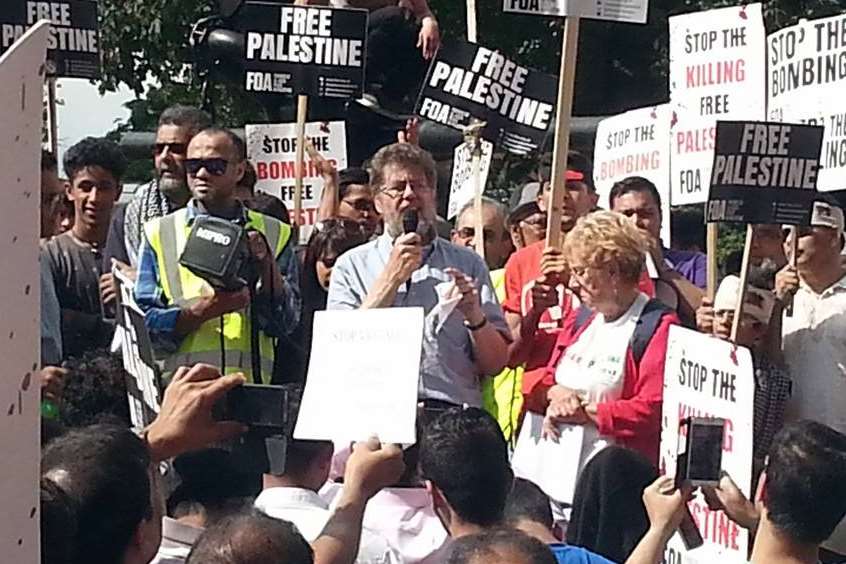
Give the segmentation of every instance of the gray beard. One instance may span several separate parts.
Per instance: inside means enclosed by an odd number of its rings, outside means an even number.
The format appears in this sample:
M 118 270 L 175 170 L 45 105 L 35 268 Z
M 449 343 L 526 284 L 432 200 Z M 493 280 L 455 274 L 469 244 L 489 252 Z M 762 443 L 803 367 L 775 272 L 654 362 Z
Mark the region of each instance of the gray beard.
M 190 192 L 185 181 L 171 178 L 159 178 L 158 183 L 159 190 L 170 200 L 181 201 L 190 198 Z

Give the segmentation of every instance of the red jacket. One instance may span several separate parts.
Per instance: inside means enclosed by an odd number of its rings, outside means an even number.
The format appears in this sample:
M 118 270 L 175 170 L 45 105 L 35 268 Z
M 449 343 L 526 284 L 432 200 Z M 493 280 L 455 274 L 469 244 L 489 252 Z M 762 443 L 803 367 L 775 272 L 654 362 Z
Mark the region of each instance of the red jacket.
M 621 399 L 598 404 L 596 424 L 600 434 L 613 437 L 618 444 L 639 451 L 657 466 L 659 452 L 665 359 L 670 326 L 681 323 L 675 313 L 669 312 L 662 316 L 658 326 L 648 344 L 639 363 L 636 363 L 630 344 L 627 351 Z M 577 340 L 589 325 L 589 320 L 576 331 L 561 331 L 548 365 L 543 387 L 547 389 L 555 384 L 555 370 L 566 348 Z

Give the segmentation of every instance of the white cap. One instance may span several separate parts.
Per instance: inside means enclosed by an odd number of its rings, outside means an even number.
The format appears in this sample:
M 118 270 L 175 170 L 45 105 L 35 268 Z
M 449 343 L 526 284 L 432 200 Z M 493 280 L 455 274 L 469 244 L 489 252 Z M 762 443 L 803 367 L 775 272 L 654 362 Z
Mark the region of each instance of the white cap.
M 831 228 L 837 230 L 841 235 L 844 230 L 844 211 L 839 207 L 835 206 L 823 201 L 814 201 L 811 222 L 811 226 L 818 226 Z
M 771 292 L 752 286 L 747 285 L 744 308 L 744 313 L 749 315 L 761 322 L 768 323 L 772 313 L 775 299 Z M 740 280 L 738 276 L 728 275 L 722 281 L 715 296 L 714 305 L 714 311 L 735 311 L 740 287 Z

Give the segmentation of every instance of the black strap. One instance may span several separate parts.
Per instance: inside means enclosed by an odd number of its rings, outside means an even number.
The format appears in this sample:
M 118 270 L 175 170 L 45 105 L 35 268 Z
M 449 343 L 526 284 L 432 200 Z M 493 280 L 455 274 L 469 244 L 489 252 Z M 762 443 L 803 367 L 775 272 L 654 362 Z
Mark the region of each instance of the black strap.
M 647 348 L 664 315 L 674 311 L 656 299 L 650 299 L 645 306 L 639 317 L 629 343 L 632 350 L 634 360 L 636 364 L 640 363 Z M 573 329 L 573 335 L 583 328 L 591 318 L 593 314 L 592 310 L 583 305 L 578 310 Z

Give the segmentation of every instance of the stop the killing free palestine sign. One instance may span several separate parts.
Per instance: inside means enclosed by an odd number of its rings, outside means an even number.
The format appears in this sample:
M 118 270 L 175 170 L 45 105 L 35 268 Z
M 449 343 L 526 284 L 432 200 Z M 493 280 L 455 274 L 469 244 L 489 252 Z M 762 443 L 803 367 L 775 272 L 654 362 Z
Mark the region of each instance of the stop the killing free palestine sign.
M 672 109 L 675 115 L 671 128 L 671 204 L 676 205 L 703 203 L 707 201 L 716 132 L 716 121 L 721 120 L 763 120 L 765 116 L 766 76 L 765 33 L 760 3 L 670 17 L 670 94 Z

